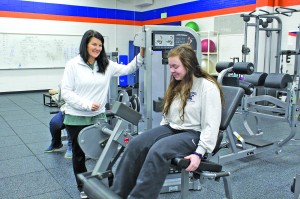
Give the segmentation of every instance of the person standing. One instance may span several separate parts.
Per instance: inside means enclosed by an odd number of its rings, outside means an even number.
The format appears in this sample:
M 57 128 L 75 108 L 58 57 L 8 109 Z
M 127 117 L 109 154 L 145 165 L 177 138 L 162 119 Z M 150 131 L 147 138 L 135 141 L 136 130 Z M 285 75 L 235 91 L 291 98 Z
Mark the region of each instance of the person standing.
M 61 85 L 62 97 L 66 101 L 64 123 L 68 132 L 70 133 L 72 139 L 73 157 L 73 169 L 77 183 L 78 188 L 81 193 L 82 198 L 87 197 L 82 191 L 82 182 L 78 179 L 77 174 L 82 173 L 87 171 L 85 164 L 85 155 L 79 145 L 77 140 L 79 132 L 84 128 L 90 125 L 100 122 L 106 122 L 107 120 L 105 113 L 105 105 L 107 102 L 107 96 L 109 89 L 110 81 L 113 76 L 127 75 L 137 70 L 143 63 L 144 49 L 140 47 L 140 52 L 129 64 L 125 65 L 119 64 L 110 60 L 107 58 L 104 46 L 104 37 L 98 32 L 94 30 L 89 30 L 84 33 L 79 48 L 79 55 L 69 61 L 66 65 Z

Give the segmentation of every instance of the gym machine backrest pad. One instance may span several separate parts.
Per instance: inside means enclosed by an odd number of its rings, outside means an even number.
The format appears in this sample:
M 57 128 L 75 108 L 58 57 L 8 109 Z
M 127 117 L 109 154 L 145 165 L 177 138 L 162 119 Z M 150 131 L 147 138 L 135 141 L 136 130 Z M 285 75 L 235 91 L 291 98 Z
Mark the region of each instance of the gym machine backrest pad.
M 282 89 L 287 87 L 288 83 L 293 81 L 292 77 L 288 74 L 282 73 L 272 73 L 256 72 L 252 73 L 254 74 L 244 76 L 244 81 L 251 83 L 255 86 L 262 86 L 270 88 L 275 88 Z
M 117 102 L 114 102 L 111 112 L 120 117 L 133 124 L 137 126 L 141 118 L 141 114 L 136 111 L 135 111 L 131 108 L 120 102 L 116 101 Z
M 264 86 L 265 80 L 268 74 L 263 72 L 254 72 L 253 74 L 249 75 L 245 75 L 244 77 L 244 81 L 251 83 L 255 86 Z
M 282 89 L 287 87 L 288 83 L 293 81 L 292 77 L 288 74 L 280 73 L 269 73 L 265 80 L 264 86 L 270 88 L 277 88 Z
M 216 66 L 216 70 L 219 74 L 222 70 L 229 68 L 233 66 L 235 64 L 233 62 L 229 62 L 221 61 L 222 62 L 217 62 Z
M 254 71 L 254 67 L 253 63 L 249 62 L 235 62 L 237 63 L 229 62 L 218 62 L 216 65 L 216 71 L 219 73 L 225 69 L 232 67 L 232 72 L 233 72 L 237 74 L 245 74 L 249 75 L 253 73 Z
M 254 72 L 254 66 L 252 63 L 248 62 L 235 62 L 237 63 L 229 62 L 218 62 L 216 65 L 216 70 L 220 73 L 217 78 L 219 83 L 220 83 L 225 86 L 232 86 L 244 88 L 245 94 L 250 95 L 254 90 L 254 85 L 250 83 L 241 80 L 240 81 L 238 76 L 230 76 L 227 74 L 231 73 L 235 73 L 239 75 L 243 74 L 248 76 Z

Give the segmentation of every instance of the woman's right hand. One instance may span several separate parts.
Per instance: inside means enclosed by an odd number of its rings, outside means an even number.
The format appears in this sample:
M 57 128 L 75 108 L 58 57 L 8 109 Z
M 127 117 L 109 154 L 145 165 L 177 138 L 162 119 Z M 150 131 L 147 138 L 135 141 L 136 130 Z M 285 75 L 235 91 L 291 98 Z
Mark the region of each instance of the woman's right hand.
M 91 109 L 93 111 L 95 111 L 99 109 L 100 105 L 99 103 L 93 103 Z
M 186 168 L 186 172 L 187 171 L 191 172 L 196 170 L 199 166 L 201 162 L 201 160 L 199 156 L 194 154 L 190 154 L 192 155 L 189 155 L 183 158 L 190 160 L 190 165 Z

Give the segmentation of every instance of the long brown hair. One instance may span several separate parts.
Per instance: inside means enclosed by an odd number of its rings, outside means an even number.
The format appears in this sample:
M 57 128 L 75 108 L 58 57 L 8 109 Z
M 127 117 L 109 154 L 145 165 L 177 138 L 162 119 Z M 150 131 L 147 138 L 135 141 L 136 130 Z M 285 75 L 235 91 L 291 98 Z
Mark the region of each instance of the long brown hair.
M 214 77 L 207 73 L 206 71 L 202 70 L 197 59 L 196 54 L 192 47 L 187 44 L 183 44 L 176 47 L 171 50 L 168 55 L 168 58 L 178 56 L 182 64 L 186 69 L 186 74 L 182 80 L 176 80 L 171 74 L 169 85 L 164 97 L 163 106 L 163 115 L 168 115 L 171 104 L 175 97 L 179 95 L 181 101 L 180 118 L 183 122 L 184 118 L 184 109 L 188 100 L 190 96 L 190 91 L 192 87 L 193 83 L 193 76 L 197 77 L 197 78 L 201 77 L 206 79 L 216 84 L 220 91 L 220 95 L 223 105 L 224 98 L 223 93 L 219 84 Z

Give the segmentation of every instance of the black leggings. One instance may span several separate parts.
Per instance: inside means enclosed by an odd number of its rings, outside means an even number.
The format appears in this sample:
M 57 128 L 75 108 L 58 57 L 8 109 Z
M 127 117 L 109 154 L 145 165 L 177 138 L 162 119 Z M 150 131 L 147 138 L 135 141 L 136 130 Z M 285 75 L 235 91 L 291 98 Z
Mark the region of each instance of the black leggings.
M 83 183 L 78 179 L 77 174 L 83 173 L 87 171 L 85 163 L 85 155 L 78 143 L 77 139 L 80 132 L 83 128 L 88 127 L 86 126 L 74 126 L 66 125 L 66 128 L 70 135 L 72 142 L 72 147 L 73 155 L 72 159 L 73 167 L 73 172 L 74 172 L 78 188 L 81 192 L 83 185 Z

